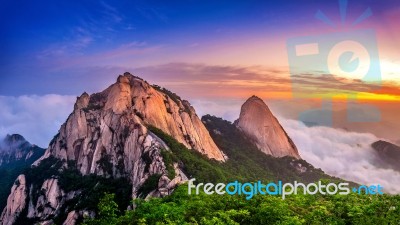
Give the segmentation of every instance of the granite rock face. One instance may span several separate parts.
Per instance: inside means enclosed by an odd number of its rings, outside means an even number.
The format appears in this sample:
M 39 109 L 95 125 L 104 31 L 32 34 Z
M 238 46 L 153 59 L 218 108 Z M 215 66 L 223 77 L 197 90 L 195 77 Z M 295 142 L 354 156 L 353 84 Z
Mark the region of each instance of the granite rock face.
M 277 157 L 290 156 L 299 159 L 300 156 L 295 145 L 270 110 L 263 100 L 255 96 L 252 96 L 242 105 L 239 119 L 235 122 L 238 128 L 244 132 L 257 146 L 263 153 Z
M 5 225 L 12 225 L 16 220 L 19 215 L 24 209 L 26 206 L 27 191 L 28 189 L 26 185 L 26 180 L 24 175 L 19 175 L 11 189 L 11 193 L 8 197 L 7 201 L 7 205 L 4 209 L 1 215 L 0 222 L 0 224 Z
M 122 177 L 127 178 L 132 186 L 132 197 L 136 198 L 140 188 L 151 175 L 159 175 L 158 188 L 146 196 L 164 196 L 170 194 L 176 186 L 188 179 L 176 163 L 174 166 L 175 178 L 169 178 L 161 151 L 169 151 L 169 147 L 158 137 L 149 130 L 149 126 L 157 127 L 191 149 L 196 150 L 210 158 L 220 161 L 226 161 L 225 155 L 216 145 L 205 127 L 190 104 L 169 92 L 156 86 L 152 86 L 145 81 L 128 73 L 119 76 L 116 82 L 102 92 L 90 95 L 86 93 L 77 98 L 73 111 L 50 143 L 44 155 L 32 165 L 37 166 L 45 159 L 51 157 L 68 162 L 74 162 L 82 175 L 95 174 L 100 176 L 117 178 Z M 16 218 L 21 209 L 28 207 L 27 218 L 33 218 L 42 223 L 51 223 L 51 215 L 57 215 L 58 211 L 68 199 L 72 198 L 77 193 L 66 193 L 59 187 L 57 179 L 48 179 L 41 184 L 42 190 L 35 203 L 29 200 L 28 206 L 24 206 L 25 200 L 30 191 L 28 187 L 24 186 L 13 187 L 10 196 L 19 196 L 21 202 L 16 203 L 10 202 L 4 210 L 1 219 L 8 224 L 13 224 L 12 218 Z M 78 217 L 88 212 L 75 212 L 70 211 L 64 224 L 74 224 Z

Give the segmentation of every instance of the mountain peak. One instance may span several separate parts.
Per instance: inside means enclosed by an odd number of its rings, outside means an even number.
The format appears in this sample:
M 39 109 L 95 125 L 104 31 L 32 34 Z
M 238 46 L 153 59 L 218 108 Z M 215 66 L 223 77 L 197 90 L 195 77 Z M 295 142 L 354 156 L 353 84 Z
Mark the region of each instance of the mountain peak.
M 5 138 L 4 137 L 4 142 L 7 144 L 13 144 L 22 142 L 26 142 L 25 138 L 22 135 L 18 134 L 7 134 Z
M 264 108 L 262 107 L 268 108 L 267 104 L 259 97 L 255 95 L 252 95 L 251 97 L 247 99 L 243 105 L 245 105 L 256 104 L 260 106 L 258 107 Z
M 0 140 L 0 149 L 3 150 L 8 151 L 12 151 L 18 148 L 28 147 L 32 145 L 21 135 L 19 134 L 7 134 L 5 138 L 4 138 L 2 142 Z
M 101 92 L 89 95 L 85 92 L 76 99 L 74 110 L 60 130 L 59 140 L 66 145 L 60 146 L 50 144 L 48 155 L 52 155 L 58 158 L 73 160 L 83 164 L 81 170 L 83 174 L 97 172 L 96 162 L 101 156 L 103 147 L 107 150 L 107 154 L 112 155 L 116 140 L 125 142 L 131 134 L 143 138 L 151 135 L 145 127 L 152 126 L 160 129 L 180 142 L 190 149 L 194 149 L 211 158 L 221 161 L 225 161 L 225 155 L 216 145 L 212 139 L 190 103 L 182 99 L 174 93 L 155 85 L 150 85 L 147 81 L 128 72 L 117 77 L 116 82 Z M 131 140 L 138 147 L 142 145 L 142 140 Z M 95 139 L 99 144 L 91 146 Z M 76 150 L 79 142 L 80 151 Z M 88 154 L 95 154 L 88 159 Z M 117 143 L 122 146 L 127 143 Z M 134 144 L 129 143 L 130 147 Z
M 242 105 L 239 118 L 236 122 L 237 126 L 249 137 L 253 140 L 259 149 L 266 154 L 278 157 L 290 156 L 296 158 L 300 158 L 298 151 L 292 140 L 288 136 L 276 118 L 262 99 L 254 95 Z

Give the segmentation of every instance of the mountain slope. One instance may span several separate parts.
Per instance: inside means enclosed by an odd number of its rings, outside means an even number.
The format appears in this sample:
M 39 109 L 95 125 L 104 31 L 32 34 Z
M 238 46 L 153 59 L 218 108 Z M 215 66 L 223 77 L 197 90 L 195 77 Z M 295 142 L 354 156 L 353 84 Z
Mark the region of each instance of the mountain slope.
M 0 178 L 1 176 L 0 185 L 0 207 L 2 210 L 5 206 L 7 201 L 7 197 L 10 193 L 10 190 L 15 180 L 22 171 L 27 168 L 35 161 L 42 156 L 45 150 L 35 145 L 30 144 L 24 137 L 18 134 L 14 134 L 10 135 L 7 135 L 1 143 L 0 146 Z
M 340 180 L 340 179 L 326 175 L 322 170 L 315 168 L 304 160 L 288 156 L 278 158 L 262 153 L 252 139 L 247 137 L 242 130 L 238 129 L 235 125 L 230 122 L 214 116 L 207 115 L 202 117 L 202 120 L 217 144 L 227 155 L 229 159 L 224 166 L 233 174 L 237 176 L 242 176 L 246 182 L 259 180 L 268 181 L 276 181 L 280 180 L 288 182 L 292 182 L 295 180 L 307 183 L 317 181 L 321 179 Z
M 131 187 L 130 193 L 131 197 L 162 196 L 168 195 L 175 186 L 188 179 L 177 164 L 170 165 L 167 169 L 162 155 L 171 150 L 162 140 L 146 128 L 153 126 L 161 129 L 187 148 L 193 149 L 206 157 L 220 161 L 226 161 L 224 153 L 218 149 L 208 132 L 188 102 L 175 97 L 172 93 L 158 87 L 153 87 L 140 78 L 127 73 L 119 76 L 116 83 L 99 93 L 89 95 L 85 93 L 77 98 L 74 109 L 51 142 L 44 155 L 36 162 L 31 170 L 24 172 L 12 188 L 15 192 L 8 197 L 9 203 L 2 213 L 1 220 L 7 223 L 23 223 L 48 222 L 67 217 L 81 218 L 85 214 L 92 214 L 95 203 L 88 207 L 77 207 L 66 202 L 87 200 L 81 189 L 85 185 L 67 188 L 69 182 L 76 182 L 76 177 L 88 181 L 86 186 L 99 187 L 96 183 L 91 182 L 91 176 L 97 176 L 96 180 L 101 183 L 102 177 L 107 178 L 109 183 L 122 179 L 126 179 L 126 185 Z M 13 201 L 14 196 L 18 196 L 18 202 Z M 13 207 L 17 205 L 26 207 Z
M 377 152 L 378 164 L 379 165 L 399 171 L 400 171 L 400 163 L 399 165 L 400 159 L 400 147 L 391 143 L 384 141 L 380 140 L 380 141 L 375 142 L 371 145 L 376 152 Z
M 96 207 L 104 193 L 114 193 L 121 211 L 134 206 L 129 203 L 132 198 L 162 197 L 171 194 L 176 187 L 192 177 L 199 181 L 208 182 L 272 180 L 313 182 L 322 179 L 339 180 L 325 174 L 303 160 L 290 156 L 276 157 L 262 153 L 252 139 L 230 122 L 206 115 L 201 122 L 189 103 L 170 91 L 148 83 L 140 78 L 126 73 L 118 77 L 117 82 L 102 92 L 90 95 L 85 93 L 77 98 L 74 109 L 51 142 L 44 155 L 20 175 L 14 184 L 6 207 L 3 211 L 0 220 L 2 224 L 76 224 L 81 222 L 84 217 L 93 217 L 99 213 Z
M 6 169 L 4 168 L 10 169 L 22 166 L 23 165 L 29 165 L 39 158 L 44 153 L 44 149 L 41 148 L 35 145 L 30 144 L 24 137 L 18 134 L 13 134 L 11 135 L 7 135 L 4 139 L 0 145 L 0 169 Z
M 292 140 L 291 140 L 263 100 L 255 96 L 251 96 L 242 106 L 239 118 L 236 122 L 236 124 L 248 137 L 252 139 L 259 149 L 266 154 L 276 157 L 290 156 L 299 159 L 300 156 L 296 147 Z

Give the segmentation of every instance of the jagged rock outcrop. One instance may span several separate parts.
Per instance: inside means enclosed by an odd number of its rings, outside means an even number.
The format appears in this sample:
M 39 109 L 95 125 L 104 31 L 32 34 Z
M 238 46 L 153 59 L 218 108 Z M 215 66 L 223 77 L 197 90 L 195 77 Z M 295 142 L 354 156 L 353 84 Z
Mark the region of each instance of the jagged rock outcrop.
M 37 199 L 36 203 L 33 203 L 33 195 L 32 191 L 29 193 L 30 199 L 28 206 L 28 211 L 27 218 L 43 218 L 47 219 L 48 215 L 54 215 L 57 210 L 63 205 L 61 201 L 69 198 L 63 198 L 64 194 L 63 190 L 59 187 L 57 179 L 52 178 L 44 181 L 40 189 L 42 193 Z M 29 189 L 32 190 L 32 188 Z
M 119 76 L 117 82 L 102 92 L 94 94 L 90 96 L 86 93 L 78 98 L 73 111 L 66 123 L 62 125 L 59 134 L 53 144 L 61 141 L 62 145 L 51 145 L 46 152 L 46 156 L 52 154 L 70 160 L 78 160 L 78 164 L 82 163 L 83 168 L 80 170 L 85 174 L 88 172 L 94 172 L 92 168 L 87 168 L 88 164 L 86 158 L 76 154 L 81 149 L 89 149 L 94 146 L 91 140 L 96 141 L 101 140 L 100 144 L 109 143 L 116 140 L 111 139 L 115 133 L 128 135 L 132 131 L 136 131 L 138 135 L 147 134 L 146 129 L 141 129 L 146 125 L 152 125 L 162 130 L 176 139 L 187 147 L 197 150 L 211 158 L 222 161 L 225 160 L 223 152 L 219 150 L 193 109 L 187 101 L 183 101 L 161 91 L 156 89 L 140 78 L 127 74 L 123 76 Z M 98 158 L 100 152 L 97 145 L 93 157 Z
M 39 165 L 44 159 L 52 157 L 63 161 L 67 167 L 67 162 L 73 162 L 82 175 L 95 174 L 100 176 L 117 178 L 122 177 L 127 178 L 132 186 L 132 198 L 138 197 L 141 186 L 145 183 L 148 178 L 154 175 L 160 176 L 156 189 L 150 192 L 147 196 L 164 196 L 170 194 L 175 187 L 188 179 L 178 164 L 173 164 L 175 177 L 169 178 L 167 169 L 162 156 L 162 151 L 169 151 L 169 147 L 158 137 L 149 130 L 149 125 L 160 129 L 173 137 L 187 147 L 198 151 L 213 159 L 221 161 L 227 160 L 224 153 L 219 150 L 193 108 L 187 101 L 182 100 L 174 94 L 157 86 L 152 86 L 145 81 L 128 73 L 119 76 L 116 83 L 112 85 L 102 92 L 89 95 L 85 93 L 78 97 L 73 111 L 50 143 L 45 153 L 33 166 Z M 32 187 L 24 191 L 30 195 L 29 200 L 27 217 L 42 223 L 49 223 L 52 216 L 57 215 L 58 211 L 68 199 L 76 193 L 66 193 L 59 187 L 57 179 L 46 179 L 41 185 L 40 196 L 32 192 Z M 90 212 L 69 212 L 65 224 L 73 224 L 76 218 Z M 17 216 L 13 210 L 3 211 L 4 221 Z M 17 194 L 13 190 L 10 196 Z M 34 203 L 31 199 L 37 199 Z
M 263 153 L 277 157 L 290 156 L 296 158 L 300 158 L 297 148 L 268 107 L 264 102 L 264 101 L 256 96 L 252 96 L 242 105 L 239 119 L 235 123 L 239 129 L 241 129 L 257 146 Z
M 79 217 L 79 213 L 75 211 L 71 211 L 68 215 L 66 220 L 64 221 L 63 225 L 77 224 L 76 223 Z
M 26 180 L 24 175 L 19 175 L 11 189 L 11 193 L 8 197 L 7 201 L 7 205 L 5 209 L 3 211 L 0 218 L 0 224 L 5 225 L 12 225 L 15 221 L 19 215 L 24 209 L 26 205 L 27 191 Z

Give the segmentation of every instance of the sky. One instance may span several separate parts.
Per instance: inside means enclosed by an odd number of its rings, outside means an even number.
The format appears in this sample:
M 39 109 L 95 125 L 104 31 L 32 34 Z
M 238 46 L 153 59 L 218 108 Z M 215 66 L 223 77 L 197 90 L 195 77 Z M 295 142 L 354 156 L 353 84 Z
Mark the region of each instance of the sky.
M 0 71 L 1 75 L 0 95 L 15 96 L 30 94 L 57 94 L 78 95 L 84 91 L 93 92 L 101 90 L 115 80 L 116 75 L 128 70 L 133 71 L 138 68 L 143 68 L 138 75 L 146 78 L 152 76 L 152 82 L 168 82 L 169 76 L 158 70 L 156 76 L 142 71 L 146 69 L 173 63 L 201 64 L 208 66 L 229 66 L 246 67 L 263 66 L 273 70 L 280 70 L 282 76 L 289 78 L 289 69 L 286 43 L 288 39 L 306 36 L 324 35 L 342 31 L 353 32 L 363 29 L 374 29 L 378 43 L 383 76 L 386 81 L 400 80 L 397 75 L 400 70 L 399 64 L 400 60 L 399 46 L 400 32 L 397 28 L 400 17 L 400 4 L 395 0 L 377 1 L 379 0 L 348 1 L 345 23 L 341 25 L 341 20 L 338 1 L 315 0 L 259 1 L 94 1 L 28 1 L 2 0 L 0 10 Z M 351 25 L 367 8 L 371 8 L 372 15 L 356 25 Z M 333 27 L 314 17 L 318 11 L 322 12 L 337 26 Z M 178 78 L 184 82 L 187 77 L 184 73 Z M 193 79 L 201 79 L 200 73 Z

